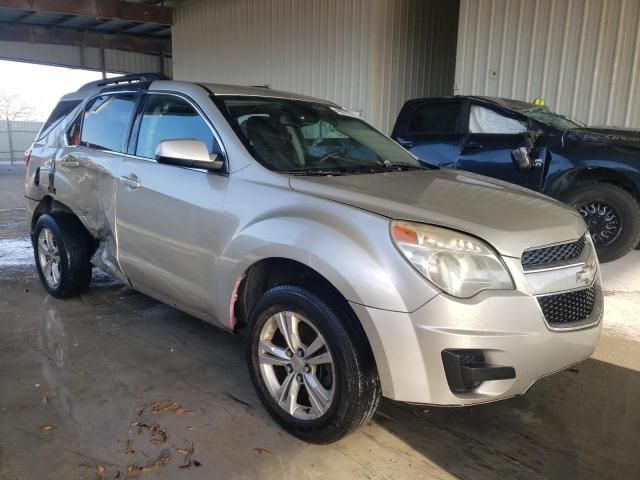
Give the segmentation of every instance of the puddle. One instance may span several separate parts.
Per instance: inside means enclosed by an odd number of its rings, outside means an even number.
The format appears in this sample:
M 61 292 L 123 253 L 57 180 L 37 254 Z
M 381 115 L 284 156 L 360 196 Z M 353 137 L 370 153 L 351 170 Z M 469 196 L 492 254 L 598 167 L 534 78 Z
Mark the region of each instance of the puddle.
M 15 238 L 11 239 L 0 239 L 0 267 L 12 267 L 29 266 L 35 264 L 33 251 L 31 242 L 28 238 L 18 239 Z

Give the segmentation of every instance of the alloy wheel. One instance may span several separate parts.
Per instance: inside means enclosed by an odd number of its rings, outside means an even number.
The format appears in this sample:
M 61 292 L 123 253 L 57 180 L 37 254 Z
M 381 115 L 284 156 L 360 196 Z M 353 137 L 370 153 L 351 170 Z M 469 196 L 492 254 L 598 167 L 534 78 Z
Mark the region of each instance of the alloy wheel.
M 39 263 L 45 280 L 50 288 L 56 288 L 60 281 L 61 274 L 60 265 L 60 252 L 55 237 L 49 228 L 43 228 L 39 233 L 37 242 L 38 256 Z
M 327 412 L 332 405 L 336 390 L 334 361 L 326 340 L 309 319 L 297 313 L 289 311 L 281 311 L 271 316 L 262 327 L 259 338 L 258 357 L 261 375 L 271 396 L 285 412 L 299 420 L 311 420 L 319 418 Z

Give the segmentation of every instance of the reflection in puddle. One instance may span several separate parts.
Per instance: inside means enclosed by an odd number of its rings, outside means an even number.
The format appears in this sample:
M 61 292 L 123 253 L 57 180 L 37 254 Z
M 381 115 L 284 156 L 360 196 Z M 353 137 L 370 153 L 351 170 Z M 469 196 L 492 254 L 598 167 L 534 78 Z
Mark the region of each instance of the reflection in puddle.
M 31 241 L 27 238 L 20 239 L 0 239 L 0 267 L 14 267 L 34 265 L 34 256 Z

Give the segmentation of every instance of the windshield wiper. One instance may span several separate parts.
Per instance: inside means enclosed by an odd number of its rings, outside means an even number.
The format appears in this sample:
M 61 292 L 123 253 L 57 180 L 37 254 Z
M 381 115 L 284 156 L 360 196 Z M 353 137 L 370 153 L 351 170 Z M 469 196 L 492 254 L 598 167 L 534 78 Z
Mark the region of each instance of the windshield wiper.
M 338 166 L 323 168 L 317 168 L 300 169 L 284 171 L 281 173 L 287 173 L 293 175 L 314 175 L 318 176 L 335 175 L 361 174 L 372 173 L 381 173 L 393 171 L 426 170 L 431 170 L 433 167 L 402 162 L 393 162 L 385 161 L 384 163 L 368 164 L 364 165 L 342 166 Z
M 397 162 L 386 161 L 380 166 L 388 169 L 392 169 L 401 171 L 414 170 L 429 170 L 433 169 L 428 166 L 421 164 L 412 164 L 404 162 Z

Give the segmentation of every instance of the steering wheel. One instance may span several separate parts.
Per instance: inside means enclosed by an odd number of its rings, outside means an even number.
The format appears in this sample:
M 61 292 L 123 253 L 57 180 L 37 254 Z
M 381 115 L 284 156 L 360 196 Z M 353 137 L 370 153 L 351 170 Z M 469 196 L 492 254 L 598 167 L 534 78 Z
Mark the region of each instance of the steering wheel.
M 343 156 L 338 152 L 330 152 L 326 154 L 318 160 L 317 164 L 322 164 L 326 162 L 328 160 L 334 157 L 339 156 Z

